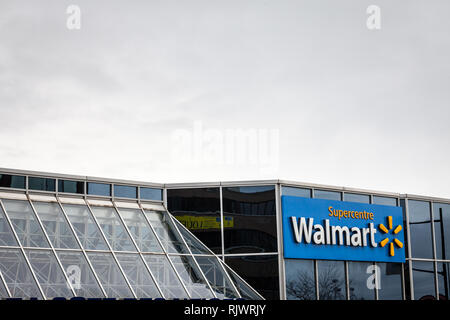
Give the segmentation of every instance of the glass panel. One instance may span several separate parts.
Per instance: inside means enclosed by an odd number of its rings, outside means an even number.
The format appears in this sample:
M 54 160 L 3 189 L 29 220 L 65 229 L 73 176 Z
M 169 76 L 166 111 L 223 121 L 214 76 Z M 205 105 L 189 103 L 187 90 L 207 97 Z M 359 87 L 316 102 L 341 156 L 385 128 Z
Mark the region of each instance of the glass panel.
M 439 298 L 441 300 L 447 300 L 450 298 L 449 294 L 450 286 L 450 263 L 444 263 L 438 262 L 437 265 L 438 278 Z
M 181 234 L 190 249 L 193 254 L 212 254 L 210 250 L 202 243 L 191 234 L 189 232 L 178 220 L 174 219 Z
M 0 278 L 0 299 L 10 298 L 9 297 L 9 296 L 5 286 L 2 280 Z
M 7 220 L 3 210 L 1 206 L 0 207 L 0 246 L 18 246 L 17 242 L 14 236 L 11 228 Z
M 179 279 L 176 275 L 165 255 L 144 255 L 144 258 L 148 266 L 152 272 L 160 288 L 164 294 L 166 299 L 179 298 L 188 298 L 188 297 Z
M 433 258 L 430 211 L 430 204 L 427 202 L 408 200 L 409 217 L 410 239 L 411 253 L 413 258 Z
M 260 256 L 241 256 L 225 257 L 225 263 L 245 280 L 249 285 L 260 293 L 265 299 L 272 300 L 280 300 L 279 283 L 278 255 L 262 255 Z
M 206 282 L 202 276 L 200 271 L 196 264 L 191 256 L 171 256 L 170 258 L 174 266 L 188 290 L 192 298 L 212 298 L 214 297 Z
M 375 274 L 374 267 L 373 263 L 363 262 L 348 262 L 348 270 L 349 286 L 350 300 L 375 300 L 375 287 L 368 287 L 368 281 L 370 276 Z M 375 285 L 375 281 L 371 282 L 369 280 L 369 283 Z
M 50 240 L 55 248 L 66 248 L 79 249 L 76 239 L 71 230 L 58 203 L 32 202 Z
M 122 224 L 117 214 L 116 210 L 112 207 L 98 207 L 92 206 L 91 208 L 93 213 L 96 218 L 98 223 L 102 229 L 104 234 L 107 239 L 113 250 L 120 251 L 137 251 L 131 240 L 126 230 Z
M 314 198 L 322 199 L 335 200 L 340 201 L 341 199 L 341 192 L 323 190 L 319 190 L 315 189 L 314 192 Z
M 196 256 L 195 259 L 196 259 L 206 278 L 219 299 L 232 298 L 238 298 L 237 294 L 233 288 L 231 283 L 225 275 L 225 271 L 219 261 L 216 257 L 200 256 Z
M 12 200 L 3 200 L 6 212 L 21 243 L 25 247 L 50 247 L 41 228 L 33 213 L 31 206 L 28 201 Z
M 433 212 L 435 233 L 436 253 L 436 259 L 450 260 L 450 204 L 433 203 Z
M 32 190 L 50 191 L 54 192 L 55 190 L 55 179 L 46 178 L 34 177 L 29 177 L 28 180 L 28 188 Z
M 143 212 L 139 209 L 119 208 L 119 213 L 124 221 L 135 241 L 140 251 L 147 252 L 162 252 L 162 249 L 159 244 L 145 217 Z
M 87 262 L 84 255 L 80 252 L 57 251 L 57 255 L 72 286 L 75 291 L 77 297 L 94 298 L 105 297 L 100 288 L 94 275 Z
M 107 196 L 111 196 L 111 186 L 110 184 L 96 183 L 89 182 L 88 184 L 87 182 L 87 193 L 93 195 Z
M 290 196 L 303 197 L 307 198 L 311 198 L 311 189 L 300 188 L 294 187 L 283 186 L 282 189 L 282 195 Z
M 84 182 L 78 181 L 62 180 L 58 180 L 58 192 L 66 193 L 83 194 L 84 194 Z
M 50 299 L 56 297 L 64 297 L 68 298 L 73 296 L 72 292 L 60 267 L 52 251 L 36 250 L 25 250 L 26 253 L 31 266 L 47 299 Z
M 318 267 L 319 293 L 319 300 L 346 300 L 345 277 L 345 269 L 343 261 L 335 261 L 317 260 Z
M 377 263 L 377 267 L 379 268 L 379 273 L 380 279 L 378 293 L 378 300 L 402 300 L 402 278 L 401 274 L 402 270 L 402 264 L 398 263 Z
M 222 189 L 223 197 L 224 227 L 224 238 L 225 254 L 242 253 L 277 252 L 276 208 L 275 207 L 275 191 L 274 186 L 250 186 L 248 187 L 226 187 Z
M 368 195 L 358 194 L 348 193 L 344 193 L 344 201 L 355 202 L 366 203 L 370 203 L 370 196 Z
M 0 271 L 1 271 L 12 297 L 23 298 L 42 298 L 41 294 L 29 268 L 20 250 L 18 249 L 0 249 Z
M 397 206 L 397 199 L 395 198 L 383 197 L 377 196 L 373 196 L 373 204 L 385 205 L 392 206 Z
M 145 200 L 151 200 L 158 201 L 162 201 L 162 189 L 148 188 L 140 187 L 140 199 Z
M 77 205 L 63 204 L 63 207 L 68 217 L 70 222 L 74 228 L 77 235 L 84 249 L 91 250 L 108 250 L 108 247 L 98 228 L 90 214 L 88 207 L 84 205 Z
M 137 198 L 137 187 L 120 185 L 114 185 L 114 195 L 115 197 L 134 198 L 134 199 Z
M 243 299 L 252 300 L 261 300 L 261 298 L 255 291 L 255 290 L 248 285 L 230 268 L 224 264 L 222 264 L 226 269 L 230 277 L 234 283 L 240 294 Z
M 176 231 L 167 213 L 159 211 L 151 211 L 145 210 L 145 214 L 157 234 L 163 245 L 165 250 L 170 253 L 188 253 L 188 251 L 182 240 L 180 236 Z
M 286 295 L 288 300 L 316 300 L 315 278 L 314 271 L 314 260 L 285 259 L 286 281 Z
M 424 300 L 435 299 L 435 287 L 434 280 L 435 282 L 434 273 L 434 262 L 413 261 L 412 265 L 414 293 L 414 300 Z
M 168 206 L 168 211 L 174 216 L 199 239 L 216 253 L 222 253 L 221 234 L 220 196 L 220 192 L 219 188 L 192 188 L 190 189 L 171 189 L 167 190 Z M 225 224 L 226 229 L 231 226 L 229 222 Z
M 98 277 L 108 297 L 121 298 L 132 298 L 133 295 L 127 284 L 125 279 L 122 274 L 113 257 L 111 253 L 96 253 L 88 252 L 88 257 L 94 270 Z
M 0 174 L 0 187 L 10 188 L 25 189 L 25 177 L 23 176 L 17 176 L 4 174 Z
M 138 298 L 157 298 L 161 297 L 156 286 L 144 264 L 141 258 L 138 254 L 122 254 L 118 253 L 116 256 L 119 263 L 134 291 Z

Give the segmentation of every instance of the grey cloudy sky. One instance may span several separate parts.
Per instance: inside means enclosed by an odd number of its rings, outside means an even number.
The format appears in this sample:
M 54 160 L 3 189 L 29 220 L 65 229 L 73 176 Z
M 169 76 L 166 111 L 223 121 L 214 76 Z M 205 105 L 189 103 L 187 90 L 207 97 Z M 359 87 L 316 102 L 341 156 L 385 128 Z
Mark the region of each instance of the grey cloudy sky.
M 374 0 L 264 1 L 260 0 L 130 1 L 42 1 L 0 0 L 0 167 L 159 182 L 237 180 L 276 178 L 405 193 L 412 193 L 450 198 L 450 36 L 450 1 L 384 1 Z M 273 151 L 276 156 L 269 157 L 270 170 L 265 170 L 263 160 L 220 162 L 216 152 L 240 152 L 236 144 L 227 145 L 222 138 L 230 131 L 245 141 L 239 130 L 268 133 L 272 140 L 257 138 L 258 147 Z M 81 30 L 68 30 L 66 9 L 71 3 L 81 8 Z M 366 26 L 368 5 L 381 7 L 381 30 L 369 30 Z M 180 141 L 174 138 L 181 132 L 189 136 L 180 149 Z M 202 127 L 200 146 L 195 127 Z

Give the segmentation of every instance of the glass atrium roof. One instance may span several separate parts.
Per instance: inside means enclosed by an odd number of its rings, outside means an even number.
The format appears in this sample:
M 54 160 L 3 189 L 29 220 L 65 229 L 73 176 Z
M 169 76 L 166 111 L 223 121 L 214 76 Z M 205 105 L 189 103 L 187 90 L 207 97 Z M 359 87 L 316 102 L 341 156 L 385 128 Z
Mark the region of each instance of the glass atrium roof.
M 168 212 L 161 203 L 143 203 L 139 201 L 129 202 L 7 192 L 0 192 L 0 298 L 26 298 L 51 299 L 56 297 L 113 298 L 162 298 L 169 299 L 228 298 L 263 299 L 260 295 L 232 270 L 227 266 Z

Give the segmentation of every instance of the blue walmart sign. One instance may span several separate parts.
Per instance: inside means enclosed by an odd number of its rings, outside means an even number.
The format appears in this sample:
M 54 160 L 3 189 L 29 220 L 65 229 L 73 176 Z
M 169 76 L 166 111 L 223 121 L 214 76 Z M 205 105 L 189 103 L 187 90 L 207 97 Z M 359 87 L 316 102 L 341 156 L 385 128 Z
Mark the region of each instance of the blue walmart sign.
M 402 211 L 400 207 L 327 200 L 306 198 L 290 196 L 282 196 L 282 210 L 284 258 L 343 260 L 387 262 L 405 262 L 404 235 Z

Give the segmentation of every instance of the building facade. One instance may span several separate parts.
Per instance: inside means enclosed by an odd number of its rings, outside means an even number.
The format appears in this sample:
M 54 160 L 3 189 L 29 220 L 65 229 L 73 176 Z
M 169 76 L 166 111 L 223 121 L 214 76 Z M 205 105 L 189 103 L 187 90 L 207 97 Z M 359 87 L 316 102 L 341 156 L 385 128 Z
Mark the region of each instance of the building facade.
M 0 293 L 3 298 L 15 296 L 49 298 L 56 296 L 178 298 L 217 298 L 337 300 L 448 299 L 450 256 L 450 200 L 412 195 L 319 185 L 279 180 L 174 184 L 160 184 L 5 169 L 0 169 Z M 348 243 L 320 242 L 320 226 L 314 225 L 315 233 L 308 242 L 307 225 L 300 227 L 300 214 L 298 218 L 300 234 L 290 224 L 292 213 L 306 207 L 311 218 L 319 219 L 315 205 L 322 205 L 326 208 L 348 206 L 369 212 L 391 212 L 384 221 L 366 232 L 368 244 L 353 234 L 348 233 Z M 369 227 L 372 218 L 367 213 L 361 221 L 353 222 L 359 211 L 341 211 L 342 217 L 334 217 L 330 208 L 330 223 L 356 223 Z M 380 241 L 370 250 L 370 237 L 372 230 L 380 238 L 384 231 L 403 238 Z M 401 220 L 395 220 L 397 212 Z

